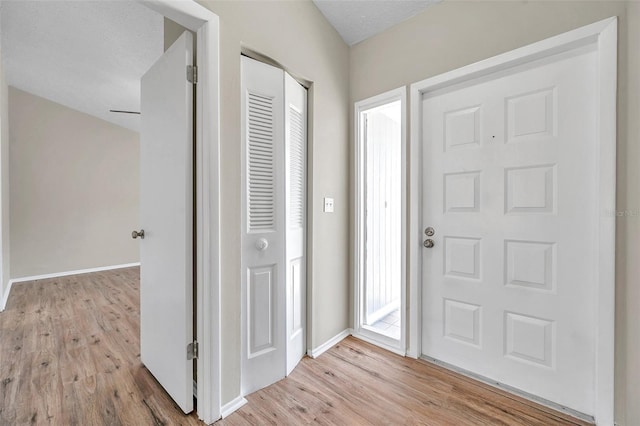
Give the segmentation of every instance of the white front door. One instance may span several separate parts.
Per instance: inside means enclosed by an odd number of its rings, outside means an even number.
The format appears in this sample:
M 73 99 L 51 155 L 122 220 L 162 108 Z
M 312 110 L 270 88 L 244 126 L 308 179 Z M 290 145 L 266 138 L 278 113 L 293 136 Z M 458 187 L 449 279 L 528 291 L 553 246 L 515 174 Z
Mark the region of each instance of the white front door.
M 596 163 L 597 143 L 597 52 L 584 49 L 520 67 L 442 92 L 422 97 L 423 191 L 423 229 L 433 227 L 434 236 L 422 236 L 435 244 L 423 249 L 422 354 L 589 415 L 594 413 L 596 328 L 596 278 L 592 270 L 597 258 L 598 217 Z
M 242 186 L 242 286 L 241 290 L 243 347 L 242 366 L 242 393 L 247 394 L 273 383 L 286 376 L 285 289 L 285 228 L 284 93 L 284 71 L 243 56 L 241 85 L 242 107 L 242 149 L 243 153 Z
M 193 64 L 193 39 L 191 33 L 185 32 L 141 78 L 141 130 L 140 135 L 141 179 L 141 226 L 144 231 L 144 238 L 140 240 L 141 278 L 140 293 L 140 306 L 141 360 L 185 413 L 193 411 L 193 361 L 187 358 L 187 345 L 193 341 L 193 227 L 193 85 L 187 81 L 187 67 Z

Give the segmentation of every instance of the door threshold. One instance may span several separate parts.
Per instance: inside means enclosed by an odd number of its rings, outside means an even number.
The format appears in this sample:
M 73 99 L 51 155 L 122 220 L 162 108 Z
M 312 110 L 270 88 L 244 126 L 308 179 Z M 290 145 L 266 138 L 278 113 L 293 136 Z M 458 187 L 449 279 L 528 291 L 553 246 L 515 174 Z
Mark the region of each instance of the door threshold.
M 406 356 L 406 351 L 397 347 L 401 344 L 398 341 L 394 345 L 388 341 L 393 340 L 384 335 L 376 332 L 365 329 L 361 329 L 360 331 L 353 331 L 352 336 L 356 338 L 384 349 L 401 356 Z
M 593 416 L 589 415 L 529 393 L 497 381 L 488 378 L 453 365 L 425 355 L 418 357 L 422 360 L 458 374 L 514 395 L 525 399 L 553 410 L 590 423 L 595 424 L 595 420 Z

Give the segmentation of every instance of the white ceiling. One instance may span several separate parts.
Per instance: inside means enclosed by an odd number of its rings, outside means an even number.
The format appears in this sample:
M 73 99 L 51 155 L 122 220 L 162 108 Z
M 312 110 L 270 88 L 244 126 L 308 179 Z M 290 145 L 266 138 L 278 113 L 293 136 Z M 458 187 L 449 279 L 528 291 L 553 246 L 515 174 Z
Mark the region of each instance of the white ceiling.
M 163 52 L 164 17 L 136 1 L 3 1 L 0 5 L 1 20 L 0 29 L 3 61 L 8 84 L 17 88 L 136 131 L 139 126 L 139 115 L 109 113 L 110 109 L 139 111 L 140 97 L 139 79 Z
M 429 6 L 442 0 L 312 0 L 318 8 L 338 32 L 347 44 L 351 46 L 377 34 L 419 13 Z
M 38 1 L 0 0 L 0 35 L 2 46 L 2 57 L 8 84 L 17 88 L 136 131 L 139 127 L 139 115 L 109 113 L 110 109 L 139 111 L 139 79 L 163 51 L 163 16 L 135 1 Z M 353 45 L 413 16 L 439 0 L 312 0 L 349 45 Z

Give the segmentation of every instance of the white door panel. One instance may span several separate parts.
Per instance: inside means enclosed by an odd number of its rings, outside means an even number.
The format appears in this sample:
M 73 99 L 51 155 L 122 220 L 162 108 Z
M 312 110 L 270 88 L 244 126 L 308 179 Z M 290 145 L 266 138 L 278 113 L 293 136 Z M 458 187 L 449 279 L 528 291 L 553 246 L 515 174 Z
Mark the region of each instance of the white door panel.
M 283 70 L 242 56 L 243 187 L 242 202 L 242 310 L 243 326 L 242 391 L 245 395 L 274 383 L 290 373 L 306 352 L 306 259 L 305 255 L 306 205 L 306 143 L 307 123 L 306 90 Z
M 244 395 L 267 386 L 284 377 L 286 373 L 285 286 L 285 220 L 284 101 L 284 71 L 242 56 L 242 135 L 243 155 L 242 248 L 242 303 L 243 327 L 242 388 Z
M 285 205 L 286 211 L 286 282 L 287 292 L 286 297 L 287 313 L 286 317 L 287 341 L 287 375 L 292 371 L 305 354 L 306 350 L 306 336 L 305 332 L 306 314 L 306 259 L 305 254 L 306 234 L 306 161 L 307 107 L 306 90 L 285 71 L 285 145 L 286 199 Z
M 193 41 L 191 33 L 185 31 L 141 79 L 141 130 L 140 134 L 141 166 L 141 225 L 146 233 L 140 243 L 141 275 L 140 296 L 141 360 L 186 414 L 193 410 L 193 361 L 187 359 L 187 345 L 193 341 L 193 248 L 193 85 L 186 80 L 186 67 L 193 64 Z
M 434 247 L 423 251 L 423 354 L 588 414 L 594 414 L 594 394 L 596 283 L 592 267 L 597 258 L 597 248 L 591 244 L 597 234 L 596 177 L 596 53 L 584 51 L 515 70 L 490 80 L 423 99 L 423 227 L 435 227 Z

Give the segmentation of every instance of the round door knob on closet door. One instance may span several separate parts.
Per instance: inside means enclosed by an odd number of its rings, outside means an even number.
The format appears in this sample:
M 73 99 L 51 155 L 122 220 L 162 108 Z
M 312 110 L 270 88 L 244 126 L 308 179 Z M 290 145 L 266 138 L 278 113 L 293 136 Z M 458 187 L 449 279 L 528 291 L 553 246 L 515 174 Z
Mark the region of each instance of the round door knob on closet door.
M 144 239 L 145 235 L 145 233 L 144 229 L 143 229 L 139 231 L 133 230 L 131 236 L 132 234 L 132 238 L 135 239 L 139 237 L 139 238 Z
M 269 245 L 268 240 L 267 240 L 264 238 L 260 238 L 256 241 L 255 245 L 256 249 L 260 250 L 258 251 L 263 251 L 267 249 Z
M 423 242 L 423 246 L 426 248 L 430 248 L 434 247 L 435 244 L 433 240 L 431 239 L 427 239 Z

